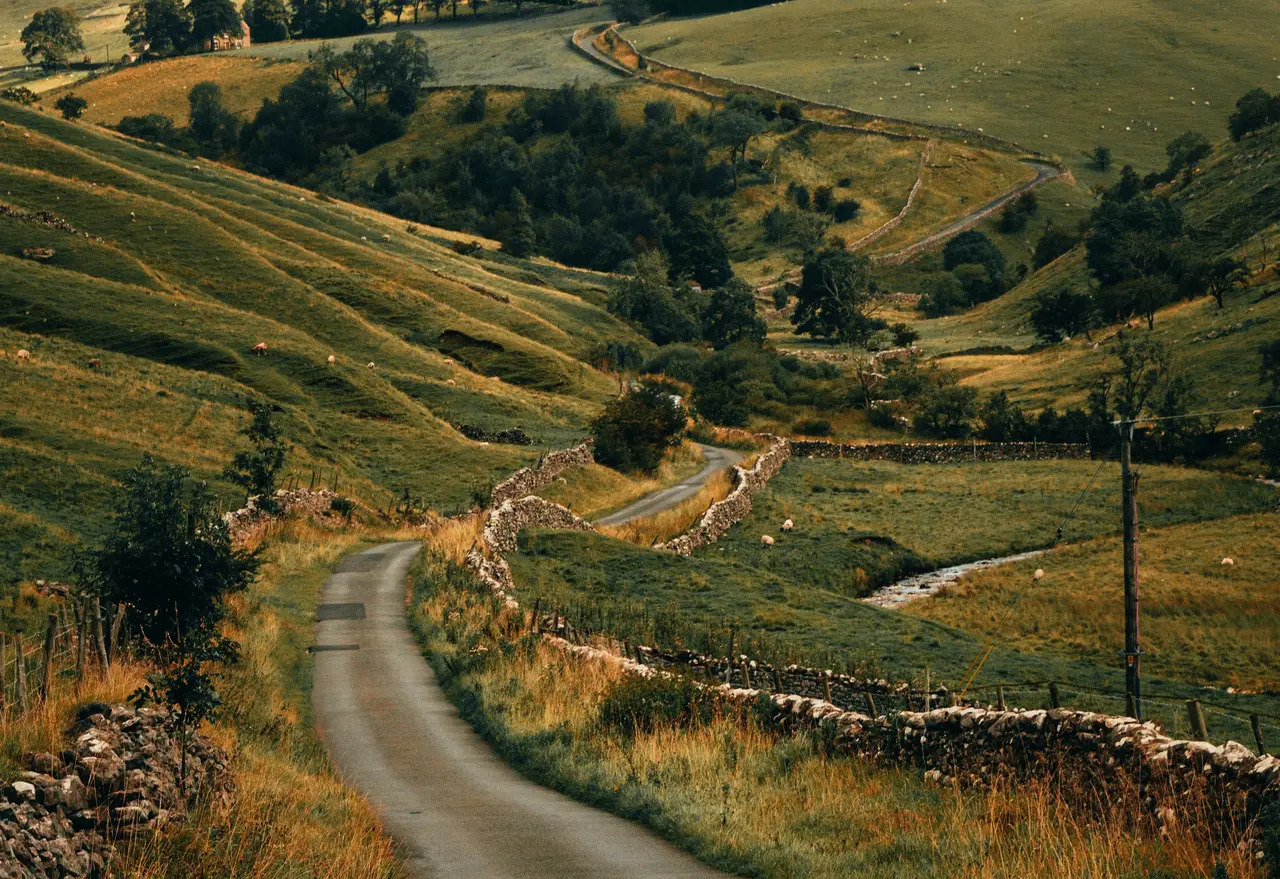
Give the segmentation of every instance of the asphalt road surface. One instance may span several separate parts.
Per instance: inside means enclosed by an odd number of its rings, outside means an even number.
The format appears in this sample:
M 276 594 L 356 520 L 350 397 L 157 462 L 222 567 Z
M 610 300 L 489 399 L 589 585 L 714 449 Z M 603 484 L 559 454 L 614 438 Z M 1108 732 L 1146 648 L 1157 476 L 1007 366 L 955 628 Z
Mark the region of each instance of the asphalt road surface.
M 698 443 L 707 463 L 701 471 L 676 485 L 649 495 L 623 509 L 596 520 L 593 524 L 598 526 L 619 525 L 635 519 L 648 517 L 676 506 L 696 494 L 714 474 L 730 468 L 743 458 L 743 453 Z
M 411 876 L 480 879 L 524 879 L 528 877 L 565 877 L 569 879 L 699 879 L 721 875 L 638 825 L 576 802 L 523 778 L 499 759 L 449 702 L 409 631 L 405 617 L 405 576 L 419 543 L 386 544 L 347 558 L 326 581 L 318 614 L 313 703 L 317 730 L 345 779 L 363 792 L 377 808 L 388 831 L 399 843 Z

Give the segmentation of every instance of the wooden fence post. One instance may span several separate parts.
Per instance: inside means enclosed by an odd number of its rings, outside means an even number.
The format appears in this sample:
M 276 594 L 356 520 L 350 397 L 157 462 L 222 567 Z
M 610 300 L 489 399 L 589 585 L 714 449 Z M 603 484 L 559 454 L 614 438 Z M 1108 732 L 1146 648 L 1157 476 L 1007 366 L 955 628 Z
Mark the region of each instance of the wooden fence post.
M 923 704 L 923 709 L 926 713 L 931 710 L 932 694 L 930 687 L 930 674 L 929 667 L 926 665 Z
M 87 630 L 88 598 L 74 602 L 73 607 L 76 623 L 75 668 L 76 680 L 78 684 L 82 681 L 84 674 L 86 639 Z
M 831 703 L 832 699 L 830 675 L 824 672 L 823 676 L 824 694 L 824 701 Z
M 1260 756 L 1265 754 L 1265 743 L 1262 732 L 1260 722 L 1259 715 L 1255 713 L 1250 715 L 1250 723 L 1257 747 L 1257 751 Z
M 104 637 L 103 616 L 100 597 L 95 596 L 92 600 L 92 632 L 100 665 L 104 672 L 109 668 L 110 662 Z
M 997 686 L 997 706 L 998 710 L 1003 711 L 1007 710 L 1007 706 L 1005 696 L 1004 686 L 1002 684 Z
M 13 638 L 16 656 L 16 700 L 20 711 L 24 711 L 28 708 L 25 661 L 23 647 L 23 637 L 16 634 Z
M 878 717 L 879 715 L 873 695 L 869 692 L 864 692 L 864 699 L 869 717 Z
M 43 702 L 47 701 L 51 687 L 52 677 L 52 662 L 58 625 L 58 614 L 50 613 L 48 617 L 46 633 L 42 658 L 42 671 L 40 691 L 40 700 Z
M 0 634 L 0 716 L 2 716 L 7 704 L 7 686 L 8 682 L 7 667 L 8 639 L 6 635 Z
M 1192 731 L 1198 740 L 1207 741 L 1208 739 L 1207 727 L 1203 711 L 1198 700 L 1188 700 L 1186 704 L 1187 708 L 1188 716 Z
M 782 680 L 780 672 L 775 666 L 773 672 L 773 676 L 775 692 L 781 693 L 783 690 Z
M 731 626 L 728 643 L 725 679 L 725 684 L 732 684 L 732 675 L 735 645 L 736 629 Z
M 1061 707 L 1061 701 L 1057 683 L 1051 681 L 1049 684 L 1049 695 L 1051 708 L 1057 709 Z
M 117 603 L 114 609 L 115 611 L 110 630 L 110 638 L 107 651 L 108 663 L 113 662 L 119 653 L 122 628 L 127 606 L 123 603 Z
M 744 682 L 744 687 L 749 689 L 751 686 L 751 681 L 748 662 L 743 659 L 741 666 Z

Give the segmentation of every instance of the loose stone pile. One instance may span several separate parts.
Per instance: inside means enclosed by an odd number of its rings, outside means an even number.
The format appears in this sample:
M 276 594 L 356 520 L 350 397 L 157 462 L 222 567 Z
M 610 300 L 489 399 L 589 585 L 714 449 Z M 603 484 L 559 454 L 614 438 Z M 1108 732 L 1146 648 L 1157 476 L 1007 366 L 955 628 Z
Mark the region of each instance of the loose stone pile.
M 187 809 L 196 796 L 228 795 L 231 783 L 227 754 L 202 736 L 196 736 L 187 750 L 185 784 L 180 777 L 181 751 L 166 727 L 167 714 L 164 710 L 92 703 L 81 710 L 68 748 L 60 753 L 37 753 L 26 757 L 27 772 L 0 789 L 0 879 L 28 879 L 32 877 L 105 877 L 114 854 L 113 839 L 158 828 Z

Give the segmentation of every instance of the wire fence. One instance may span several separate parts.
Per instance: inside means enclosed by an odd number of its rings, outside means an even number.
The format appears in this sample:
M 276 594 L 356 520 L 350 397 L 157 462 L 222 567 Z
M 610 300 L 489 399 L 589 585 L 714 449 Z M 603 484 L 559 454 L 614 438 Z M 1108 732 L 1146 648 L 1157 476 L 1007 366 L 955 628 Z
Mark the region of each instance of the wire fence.
M 74 677 L 79 682 L 91 667 L 105 668 L 110 664 L 112 649 L 119 636 L 122 615 L 118 611 L 114 623 L 104 614 L 97 599 L 77 598 L 56 604 L 57 611 L 49 613 L 42 636 L 0 633 L 0 715 L 25 712 L 47 699 L 56 678 L 64 676 Z

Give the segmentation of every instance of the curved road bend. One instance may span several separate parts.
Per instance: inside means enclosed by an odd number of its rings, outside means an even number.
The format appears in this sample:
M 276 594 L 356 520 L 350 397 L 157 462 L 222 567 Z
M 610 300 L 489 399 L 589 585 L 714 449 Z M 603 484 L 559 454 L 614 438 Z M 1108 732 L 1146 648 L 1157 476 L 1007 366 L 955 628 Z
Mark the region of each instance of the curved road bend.
M 586 806 L 525 779 L 501 761 L 449 702 L 409 631 L 405 617 L 405 577 L 418 542 L 386 544 L 347 558 L 326 581 L 318 614 L 313 700 L 316 728 L 345 779 L 364 792 L 374 804 L 415 877 L 486 879 L 603 879 L 706 879 L 723 876 L 634 823 Z
M 651 494 L 620 510 L 597 520 L 593 524 L 599 526 L 619 525 L 640 518 L 651 516 L 676 506 L 696 494 L 714 474 L 730 468 L 743 458 L 743 453 L 732 450 L 696 443 L 702 452 L 706 463 L 702 470 L 676 485 Z

